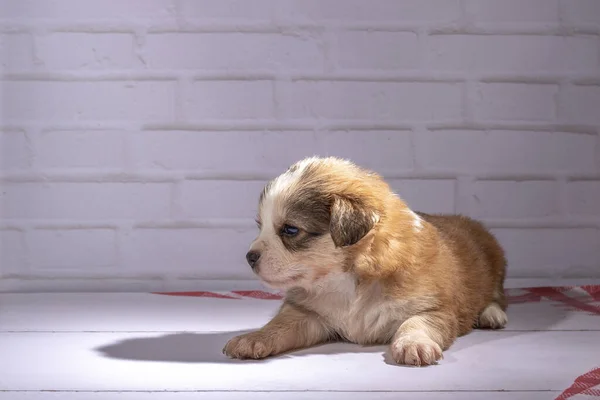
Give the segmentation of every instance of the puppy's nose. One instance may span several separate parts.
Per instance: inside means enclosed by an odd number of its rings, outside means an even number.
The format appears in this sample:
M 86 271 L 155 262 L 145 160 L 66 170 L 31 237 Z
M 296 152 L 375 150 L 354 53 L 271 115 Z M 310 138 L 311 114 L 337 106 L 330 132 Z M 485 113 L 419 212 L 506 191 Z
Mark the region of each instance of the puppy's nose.
M 246 258 L 249 265 L 253 268 L 255 267 L 260 257 L 260 253 L 256 251 L 250 251 L 246 254 Z

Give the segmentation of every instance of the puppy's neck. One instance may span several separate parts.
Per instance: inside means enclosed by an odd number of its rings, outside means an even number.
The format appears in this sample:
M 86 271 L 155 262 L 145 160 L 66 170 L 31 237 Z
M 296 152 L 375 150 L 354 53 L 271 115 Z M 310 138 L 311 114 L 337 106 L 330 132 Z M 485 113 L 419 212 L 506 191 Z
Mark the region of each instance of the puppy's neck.
M 295 288 L 291 289 L 286 292 L 286 297 L 297 303 L 308 305 L 321 304 L 336 304 L 341 306 L 345 303 L 352 302 L 355 298 L 360 285 L 356 276 L 349 272 L 336 271 L 320 278 L 309 287 L 303 288 Z

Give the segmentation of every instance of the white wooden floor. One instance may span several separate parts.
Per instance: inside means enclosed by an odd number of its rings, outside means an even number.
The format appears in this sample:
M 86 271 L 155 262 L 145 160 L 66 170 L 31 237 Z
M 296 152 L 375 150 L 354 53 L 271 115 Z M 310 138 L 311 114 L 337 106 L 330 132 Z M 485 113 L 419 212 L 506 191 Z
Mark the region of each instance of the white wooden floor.
M 418 400 L 481 399 L 491 400 L 524 399 L 533 400 L 565 398 L 579 399 L 600 397 L 600 287 L 563 291 L 550 289 L 509 291 L 513 302 L 509 309 L 509 325 L 504 331 L 477 331 L 459 339 L 437 366 L 418 368 L 396 366 L 390 360 L 385 347 L 363 347 L 345 344 L 331 344 L 263 361 L 236 361 L 228 359 L 220 352 L 226 341 L 237 333 L 259 327 L 267 321 L 280 304 L 280 300 L 252 298 L 258 294 L 228 294 L 235 299 L 203 297 L 193 293 L 187 295 L 139 294 L 0 294 L 0 400 L 97 400 L 104 399 L 127 400 L 150 399 L 161 400 L 215 399 L 238 400 L 268 399 L 414 399 Z

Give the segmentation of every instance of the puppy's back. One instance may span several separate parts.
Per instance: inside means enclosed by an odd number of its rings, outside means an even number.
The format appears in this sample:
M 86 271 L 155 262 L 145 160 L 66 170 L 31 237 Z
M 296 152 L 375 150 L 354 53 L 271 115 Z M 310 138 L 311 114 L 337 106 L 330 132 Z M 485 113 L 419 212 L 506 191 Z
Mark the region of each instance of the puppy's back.
M 505 298 L 503 285 L 506 272 L 506 260 L 504 252 L 498 241 L 481 222 L 462 215 L 430 214 L 417 211 L 418 215 L 437 229 L 441 237 L 450 248 L 459 261 L 458 269 L 464 281 L 471 289 L 481 293 L 490 293 L 492 297 L 484 302 L 496 302 L 505 311 L 507 306 Z

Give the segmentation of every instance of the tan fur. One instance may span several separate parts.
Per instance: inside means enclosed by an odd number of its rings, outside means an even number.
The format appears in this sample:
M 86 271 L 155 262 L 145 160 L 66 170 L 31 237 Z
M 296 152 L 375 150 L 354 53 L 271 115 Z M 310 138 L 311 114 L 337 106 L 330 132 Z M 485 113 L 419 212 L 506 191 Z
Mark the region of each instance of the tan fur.
M 482 224 L 464 216 L 415 213 L 389 187 L 378 175 L 337 158 L 310 158 L 297 163 L 268 186 L 261 200 L 259 218 L 261 232 L 250 248 L 262 254 L 257 274 L 267 285 L 286 290 L 284 305 L 274 319 L 259 331 L 235 338 L 226 345 L 223 353 L 236 358 L 261 358 L 335 339 L 342 339 L 361 344 L 390 344 L 393 358 L 400 364 L 425 365 L 436 363 L 459 335 L 467 334 L 476 326 L 483 328 L 502 328 L 507 322 L 503 285 L 506 265 L 503 249 Z M 322 224 L 322 209 L 327 211 L 328 231 L 311 237 L 301 224 Z M 282 224 L 293 224 L 302 230 L 295 239 L 282 239 L 278 232 Z M 308 205 L 293 212 L 293 204 L 304 202 Z
M 260 330 L 244 335 L 237 336 L 228 342 L 223 350 L 224 353 L 231 357 L 245 359 L 259 359 L 296 349 L 308 347 L 327 340 L 330 334 L 328 328 L 319 320 L 318 316 L 289 304 L 284 303 L 275 317 Z

